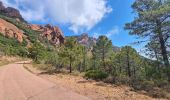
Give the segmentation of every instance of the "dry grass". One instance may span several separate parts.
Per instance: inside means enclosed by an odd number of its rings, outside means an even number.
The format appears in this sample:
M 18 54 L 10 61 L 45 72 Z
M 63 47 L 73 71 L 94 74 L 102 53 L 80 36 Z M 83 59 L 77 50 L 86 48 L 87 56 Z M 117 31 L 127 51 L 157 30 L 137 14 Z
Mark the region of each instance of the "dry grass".
M 7 64 L 12 63 L 18 61 L 27 60 L 24 58 L 19 57 L 7 56 L 0 56 L 0 66 L 7 65 Z
M 46 75 L 42 77 L 44 77 L 49 79 L 49 80 L 61 85 L 64 87 L 68 88 L 80 94 L 87 96 L 92 99 L 95 100 L 152 100 L 153 98 L 148 97 L 148 96 L 131 91 L 131 88 L 123 85 L 119 86 L 108 84 L 102 82 L 98 82 L 91 80 L 87 80 L 80 76 L 76 76 L 63 74 L 57 74 L 55 75 Z
M 41 70 L 37 70 L 36 67 L 32 67 L 32 65 L 26 65 L 27 68 L 41 77 L 46 79 L 66 88 L 78 93 L 82 95 L 84 95 L 92 99 L 93 100 L 159 100 L 157 99 L 155 99 L 144 94 L 145 91 L 141 92 L 130 91 L 134 89 L 131 88 L 126 86 L 120 85 L 119 86 L 108 84 L 102 82 L 98 82 L 91 80 L 87 80 L 82 77 L 82 74 L 78 75 L 77 73 L 73 74 L 61 73 L 51 75 L 49 74 L 43 73 L 45 74 L 39 74 L 43 72 Z M 160 100 L 165 100 L 167 99 L 158 99 Z

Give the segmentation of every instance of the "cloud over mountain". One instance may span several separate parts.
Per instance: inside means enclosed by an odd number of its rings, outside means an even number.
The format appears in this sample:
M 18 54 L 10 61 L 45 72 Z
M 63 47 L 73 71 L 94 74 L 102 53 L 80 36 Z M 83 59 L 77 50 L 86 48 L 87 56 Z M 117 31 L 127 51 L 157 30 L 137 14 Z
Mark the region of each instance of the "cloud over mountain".
M 92 28 L 105 17 L 105 15 L 111 12 L 112 10 L 112 8 L 107 4 L 107 0 L 0 0 L 5 3 L 6 6 L 11 6 L 16 8 L 19 9 L 22 15 L 26 20 L 31 22 L 34 21 L 39 21 L 48 22 L 50 21 L 54 23 L 56 22 L 59 23 L 70 26 L 69 27 L 69 29 L 76 33 L 86 30 L 90 30 Z

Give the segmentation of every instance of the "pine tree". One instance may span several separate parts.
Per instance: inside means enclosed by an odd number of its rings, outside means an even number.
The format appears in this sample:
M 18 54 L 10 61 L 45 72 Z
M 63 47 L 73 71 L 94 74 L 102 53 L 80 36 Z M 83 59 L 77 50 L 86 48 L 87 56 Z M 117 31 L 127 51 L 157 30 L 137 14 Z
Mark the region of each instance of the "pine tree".
M 136 0 L 132 6 L 132 7 L 137 14 L 137 17 L 135 17 L 134 21 L 130 23 L 126 24 L 125 29 L 126 29 L 130 30 L 130 34 L 134 35 L 138 35 L 140 37 L 144 38 L 148 38 L 150 42 L 151 41 L 158 41 L 160 45 L 159 49 L 161 50 L 161 53 L 165 66 L 169 67 L 168 52 L 167 50 L 169 50 L 169 42 L 168 42 L 170 38 L 170 19 L 169 21 L 170 15 L 170 1 L 168 0 Z
M 79 70 L 81 69 L 81 65 L 83 56 L 83 46 L 79 45 L 74 37 L 69 37 L 71 38 L 67 38 L 65 43 L 64 45 L 60 47 L 59 54 L 59 56 L 62 62 L 68 64 L 69 64 L 69 72 L 72 73 L 73 67 L 76 63 L 77 64 L 79 68 Z
M 95 61 L 97 60 L 95 59 L 99 59 L 99 63 L 100 61 L 102 66 L 105 70 L 106 66 L 106 60 L 109 56 L 112 51 L 112 44 L 111 40 L 110 40 L 105 36 L 99 36 L 99 37 L 96 44 L 93 49 L 94 62 Z
M 124 73 L 129 77 L 136 77 L 136 75 L 140 73 L 137 72 L 140 72 L 141 67 L 143 67 L 141 64 L 141 59 L 139 55 L 136 51 L 136 50 L 129 46 L 125 46 L 124 48 L 123 46 L 120 52 L 116 57 L 117 58 L 115 58 L 118 64 L 115 64 L 119 66 L 119 72 L 120 72 L 119 74 L 123 73 L 124 75 Z

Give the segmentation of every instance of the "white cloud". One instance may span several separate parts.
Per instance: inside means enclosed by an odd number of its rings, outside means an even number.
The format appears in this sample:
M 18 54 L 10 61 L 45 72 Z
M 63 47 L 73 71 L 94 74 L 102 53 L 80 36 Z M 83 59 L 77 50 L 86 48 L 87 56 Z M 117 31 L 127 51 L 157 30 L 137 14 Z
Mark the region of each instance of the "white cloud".
M 109 37 L 110 37 L 114 35 L 119 33 L 120 31 L 119 27 L 115 26 L 115 27 L 108 32 L 107 32 L 106 36 Z
M 12 0 L 1 0 L 8 6 L 11 6 L 19 9 L 24 18 L 29 21 L 42 21 L 51 20 L 51 21 L 63 24 L 67 24 L 69 25 L 69 29 L 75 32 L 76 33 L 81 32 L 79 31 L 89 30 L 92 28 L 105 17 L 105 15 L 111 12 L 112 10 L 112 8 L 107 4 L 107 0 L 13 0 L 15 2 L 8 2 Z
M 93 35 L 94 38 L 98 38 L 100 35 L 104 35 L 108 37 L 109 38 L 110 38 L 116 34 L 118 34 L 120 32 L 120 28 L 117 26 L 114 27 L 110 30 L 107 32 L 105 33 L 107 34 L 95 33 Z
M 93 38 L 97 38 L 101 35 L 103 34 L 98 33 L 94 33 L 93 36 Z

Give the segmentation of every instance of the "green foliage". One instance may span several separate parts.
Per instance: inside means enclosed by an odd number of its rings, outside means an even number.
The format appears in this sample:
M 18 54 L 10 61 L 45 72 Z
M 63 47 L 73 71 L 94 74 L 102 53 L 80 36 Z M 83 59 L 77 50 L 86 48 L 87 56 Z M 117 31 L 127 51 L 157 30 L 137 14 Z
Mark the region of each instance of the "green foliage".
M 108 77 L 108 74 L 105 72 L 98 70 L 90 70 L 86 72 L 85 77 L 96 80 L 102 80 Z
M 155 87 L 164 87 L 169 85 L 168 80 L 170 83 L 170 75 L 169 60 L 168 60 L 170 56 L 169 55 L 170 50 L 169 48 L 170 30 L 169 32 L 170 26 L 170 20 L 169 22 L 170 14 L 170 1 L 168 0 L 136 0 L 132 6 L 133 9 L 137 16 L 135 18 L 132 22 L 125 25 L 125 29 L 126 29 L 130 30 L 130 34 L 132 35 L 136 35 L 143 39 L 147 39 L 148 42 L 146 46 L 146 50 L 145 53 L 152 59 L 156 59 L 155 61 L 153 60 L 148 59 L 144 58 L 140 59 L 137 57 L 140 60 L 134 60 L 137 65 L 139 69 L 137 73 L 140 73 L 135 80 L 136 81 L 132 81 L 132 86 L 136 89 L 143 90 L 147 91 L 149 95 L 156 97 L 166 97 L 165 94 L 166 96 L 165 90 L 159 90 L 161 89 L 155 90 L 154 86 Z M 135 56 L 130 56 L 128 57 L 132 58 Z M 132 64 L 134 63 L 130 63 L 130 65 Z M 141 80 L 136 80 L 139 79 Z
M 64 64 L 69 65 L 69 68 L 71 74 L 73 67 L 72 69 L 73 65 L 81 66 L 80 65 L 81 61 L 82 63 L 83 56 L 82 58 L 83 54 L 83 46 L 82 46 L 77 43 L 75 38 L 73 37 L 69 37 L 71 38 L 67 38 L 66 42 L 60 49 L 58 53 L 60 58 L 61 59 L 62 59 L 63 64 L 66 63 Z
M 60 67 L 59 57 L 57 53 L 53 51 L 47 53 L 47 57 L 45 59 L 45 64 L 50 64 L 57 69 L 61 68 Z
M 105 36 L 99 36 L 99 37 L 96 44 L 93 49 L 92 54 L 93 52 L 93 56 L 94 62 L 95 60 L 94 65 L 95 63 L 94 67 L 95 65 L 96 67 L 96 63 L 95 62 L 98 61 L 101 66 L 97 67 L 100 69 L 104 69 L 105 71 L 106 67 L 106 63 L 109 58 L 109 55 L 113 52 L 112 48 L 112 44 L 111 40 L 110 40 Z
M 130 34 L 132 35 L 136 35 L 142 38 L 142 39 L 145 38 L 149 41 L 146 47 L 147 47 L 147 50 L 152 59 L 156 57 L 157 63 L 158 64 L 154 67 L 159 67 L 163 65 L 168 69 L 169 69 L 170 64 L 169 61 L 169 56 L 168 52 L 170 52 L 169 45 L 170 33 L 169 28 L 170 30 L 170 20 L 169 22 L 170 14 L 170 1 L 168 0 L 136 0 L 132 6 L 137 16 L 135 18 L 131 23 L 127 23 L 124 28 L 130 30 Z M 166 71 L 168 72 L 166 73 L 169 81 L 170 83 L 170 71 Z M 163 63 L 162 65 L 162 61 Z
M 36 63 L 40 63 L 46 56 L 47 52 L 46 54 L 46 50 L 45 47 L 41 44 L 37 42 L 35 42 L 32 46 L 32 47 L 28 49 L 29 53 L 29 57 L 33 59 Z
M 29 57 L 33 59 L 35 63 L 39 63 L 41 66 L 43 65 L 42 69 L 47 70 L 51 72 L 55 72 L 62 68 L 68 69 L 71 74 L 73 71 L 77 70 L 80 72 L 85 72 L 85 77 L 96 80 L 101 80 L 109 82 L 113 82 L 116 84 L 125 84 L 131 86 L 137 90 L 144 90 L 149 91 L 154 89 L 154 87 L 163 87 L 169 85 L 167 75 L 167 73 L 170 73 L 170 68 L 164 66 L 162 62 L 167 63 L 165 62 L 166 54 L 168 58 L 170 54 L 167 47 L 168 47 L 169 32 L 166 30 L 169 29 L 169 24 L 166 17 L 169 13 L 169 2 L 166 0 L 161 4 L 156 0 L 136 0 L 132 7 L 136 11 L 138 16 L 136 18 L 133 22 L 126 24 L 125 28 L 130 30 L 130 34 L 134 35 L 138 35 L 140 37 L 148 37 L 150 41 L 147 45 L 145 50 L 149 51 L 148 55 L 152 56 L 152 58 L 156 58 L 156 61 L 140 56 L 137 51 L 130 46 L 123 46 L 119 52 L 113 52 L 113 48 L 112 43 L 106 36 L 99 36 L 97 43 L 93 45 L 92 50 L 89 50 L 89 45 L 88 47 L 81 45 L 76 41 L 75 37 L 67 37 L 64 44 L 60 47 L 56 48 L 51 46 L 48 40 L 44 40 L 39 38 L 39 33 L 35 31 L 29 29 L 25 23 L 19 22 L 14 19 L 4 16 L 0 14 L 0 17 L 13 24 L 25 32 L 24 34 L 27 35 L 32 44 L 29 49 L 25 48 L 27 44 L 25 39 L 23 43 L 19 43 L 16 39 L 12 38 L 7 38 L 1 35 L 0 36 L 0 52 L 4 52 L 7 55 L 18 55 L 24 57 Z M 166 19 L 160 24 L 162 25 L 158 25 L 157 21 L 163 20 L 161 19 Z M 161 33 L 164 43 L 160 42 L 161 38 Z M 161 30 L 157 28 L 161 26 Z M 37 42 L 38 39 L 41 42 Z M 163 52 L 167 50 L 167 53 Z M 155 93 L 154 95 L 160 95 Z M 159 31 L 162 30 L 162 33 Z
M 18 55 L 23 57 L 27 57 L 28 53 L 27 49 L 24 47 L 25 45 L 24 41 L 23 43 L 19 43 L 16 39 L 12 38 L 7 38 L 0 34 L 0 51 L 5 53 L 5 55 L 15 55 L 13 56 Z

